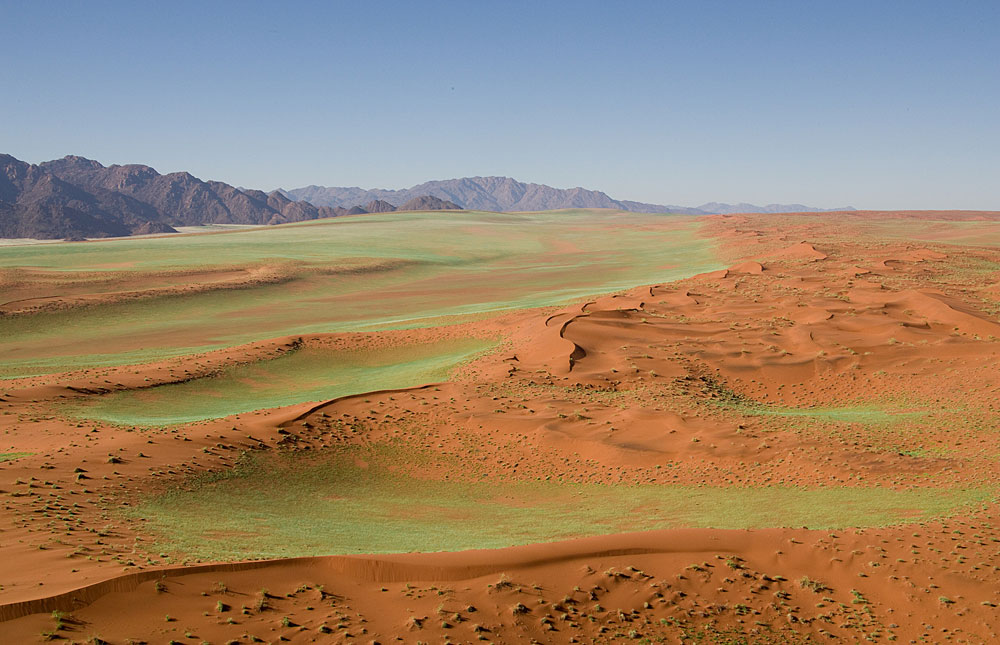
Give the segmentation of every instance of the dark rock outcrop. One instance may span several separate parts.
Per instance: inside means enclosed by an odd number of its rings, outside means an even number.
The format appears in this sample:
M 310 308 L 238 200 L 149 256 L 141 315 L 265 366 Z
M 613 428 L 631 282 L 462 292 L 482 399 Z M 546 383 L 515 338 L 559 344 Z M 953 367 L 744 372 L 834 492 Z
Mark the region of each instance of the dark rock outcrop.
M 461 207 L 451 201 L 443 200 L 437 197 L 426 195 L 413 198 L 402 204 L 398 209 L 400 211 L 418 211 L 441 210 L 462 210 Z
M 398 210 L 395 206 L 388 202 L 383 200 L 372 200 L 363 207 L 366 212 L 371 213 L 379 213 L 392 212 Z
M 162 175 L 149 166 L 135 164 L 105 167 L 96 161 L 74 156 L 68 156 L 62 159 L 43 163 L 38 166 L 67 182 L 88 190 L 103 189 L 125 194 L 153 207 L 173 225 L 196 225 L 208 223 L 237 224 L 265 224 L 291 222 L 334 216 L 332 210 L 294 201 L 277 191 L 267 194 L 257 190 L 241 190 L 222 182 L 201 180 L 186 172 L 179 172 Z
M 140 233 L 170 232 L 175 231 L 154 208 L 127 195 L 101 188 L 88 191 L 63 180 L 38 166 L 31 165 L 7 155 L 0 155 L 0 237 L 49 239 L 118 236 Z
M 9 155 L 0 155 L 0 237 L 19 237 L 43 239 L 74 239 L 174 232 L 174 226 L 216 223 L 241 224 L 276 224 L 336 216 L 342 213 L 335 209 L 292 200 L 278 190 L 269 194 L 256 190 L 242 190 L 221 182 L 201 180 L 184 171 L 163 175 L 145 165 L 104 166 L 96 161 L 74 155 L 32 166 Z

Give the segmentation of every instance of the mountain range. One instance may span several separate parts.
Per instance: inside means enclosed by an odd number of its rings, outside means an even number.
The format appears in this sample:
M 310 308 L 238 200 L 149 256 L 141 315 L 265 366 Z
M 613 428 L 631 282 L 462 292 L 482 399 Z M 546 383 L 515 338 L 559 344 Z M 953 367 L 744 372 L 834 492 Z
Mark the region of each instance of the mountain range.
M 277 224 L 360 213 L 396 210 L 392 204 L 382 202 L 349 208 L 320 206 L 290 199 L 280 192 L 240 189 L 218 181 L 203 181 L 184 171 L 162 175 L 149 166 L 134 164 L 105 166 L 94 160 L 73 156 L 34 165 L 0 153 L 0 238 L 69 239 L 93 238 L 176 232 L 174 227 L 207 224 Z M 416 195 L 404 206 L 413 210 L 458 209 L 455 204 L 426 195 Z
M 208 224 L 277 224 L 354 214 L 430 210 L 536 211 L 569 208 L 603 208 L 640 212 L 668 212 L 694 214 L 745 212 L 799 212 L 823 210 L 800 205 L 707 204 L 694 208 L 616 200 L 601 192 L 582 188 L 560 189 L 540 184 L 525 183 L 506 177 L 474 177 L 428 182 L 403 190 L 371 190 L 312 186 L 286 191 L 278 189 L 270 192 L 236 187 L 217 181 L 204 181 L 186 172 L 163 174 L 144 164 L 107 165 L 76 155 L 34 165 L 0 153 L 0 238 L 79 239 L 176 232 L 175 227 Z
M 772 204 L 761 206 L 746 203 L 732 204 L 712 202 L 696 207 L 656 204 L 614 199 L 603 192 L 581 188 L 560 189 L 541 184 L 521 182 L 509 177 L 477 177 L 431 181 L 405 189 L 364 189 L 356 187 L 328 187 L 312 185 L 300 188 L 279 191 L 291 199 L 305 201 L 317 206 L 337 207 L 377 200 L 398 206 L 418 195 L 429 195 L 450 201 L 465 209 L 502 212 L 515 211 L 539 211 L 570 208 L 605 208 L 650 213 L 664 212 L 688 214 L 715 214 L 763 212 L 768 213 L 793 212 L 818 212 L 830 210 L 855 210 L 851 207 L 827 209 L 811 207 L 799 204 Z

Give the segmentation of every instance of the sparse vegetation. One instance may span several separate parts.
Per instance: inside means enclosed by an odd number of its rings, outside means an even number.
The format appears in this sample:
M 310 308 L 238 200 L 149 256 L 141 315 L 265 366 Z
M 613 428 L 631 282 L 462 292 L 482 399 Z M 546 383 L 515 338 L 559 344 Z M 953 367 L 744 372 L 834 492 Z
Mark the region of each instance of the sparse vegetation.
M 898 491 L 887 488 L 823 488 L 811 490 L 775 487 L 744 488 L 669 486 L 568 485 L 552 482 L 503 484 L 503 494 L 519 501 L 515 505 L 483 501 L 496 500 L 497 485 L 417 480 L 390 471 L 404 453 L 390 451 L 353 453 L 307 465 L 301 460 L 264 460 L 247 457 L 234 470 L 192 480 L 188 485 L 136 507 L 132 514 L 147 518 L 148 527 L 161 535 L 157 548 L 180 551 L 206 558 L 271 557 L 336 553 L 451 550 L 496 547 L 581 536 L 683 526 L 738 528 L 789 525 L 829 528 L 888 525 L 913 518 L 912 513 L 896 514 L 892 509 L 921 509 L 926 518 L 944 514 L 955 508 L 991 497 L 986 489 L 957 490 L 925 488 Z M 415 511 L 428 505 L 453 509 L 454 520 Z M 379 507 L 412 509 L 410 515 L 394 517 L 371 512 Z M 622 512 L 629 508 L 670 508 L 666 516 Z M 225 540 L 211 537 L 219 529 L 228 532 Z M 359 469 L 353 461 L 362 458 L 371 466 Z M 317 546 L 316 536 L 325 536 L 326 543 Z M 570 507 L 561 502 L 571 497 L 576 501 Z M 368 511 L 362 514 L 356 510 L 362 502 Z

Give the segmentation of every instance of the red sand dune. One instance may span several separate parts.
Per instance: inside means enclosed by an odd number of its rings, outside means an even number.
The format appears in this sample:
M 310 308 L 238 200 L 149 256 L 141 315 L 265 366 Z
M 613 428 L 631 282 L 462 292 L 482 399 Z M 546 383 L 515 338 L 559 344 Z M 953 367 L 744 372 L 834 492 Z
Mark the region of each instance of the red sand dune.
M 111 642 L 275 642 L 613 642 L 625 639 L 741 638 L 757 643 L 877 640 L 986 643 L 998 640 L 999 516 L 994 502 L 949 518 L 907 526 L 829 531 L 782 528 L 751 530 L 684 529 L 607 536 L 491 551 L 319 558 L 174 567 L 144 563 L 149 541 L 141 523 L 112 519 L 98 502 L 130 503 L 194 473 L 230 467 L 241 451 L 317 452 L 334 445 L 399 441 L 446 457 L 411 474 L 430 479 L 473 477 L 520 480 L 554 476 L 578 482 L 919 488 L 926 486 L 979 487 L 997 484 L 999 440 L 989 420 L 978 426 L 920 425 L 919 434 L 898 436 L 853 425 L 837 435 L 824 430 L 775 432 L 765 417 L 738 414 L 709 402 L 743 401 L 800 408 L 838 406 L 847 401 L 901 401 L 916 409 L 995 420 L 1000 402 L 999 272 L 969 272 L 970 262 L 1000 263 L 1000 249 L 878 239 L 865 234 L 866 214 L 711 217 L 706 231 L 722 240 L 732 268 L 669 284 L 642 286 L 559 309 L 519 312 L 450 328 L 274 339 L 233 349 L 156 363 L 7 381 L 0 396 L 0 427 L 13 451 L 37 453 L 0 465 L 1 516 L 0 641 L 32 643 L 54 628 L 53 609 L 68 612 L 56 637 L 79 642 L 95 634 Z M 471 334 L 505 336 L 509 344 L 433 388 L 375 393 L 264 411 L 184 427 L 179 434 L 125 432 L 102 424 L 77 425 L 54 414 L 54 403 L 192 378 L 234 363 L 276 354 L 299 342 L 356 348 Z M 889 221 L 994 221 L 996 213 L 880 213 Z M 75 529 L 55 539 L 44 516 L 72 505 Z M 44 492 L 60 490 L 59 508 Z M 344 434 L 352 423 L 365 429 L 361 434 Z

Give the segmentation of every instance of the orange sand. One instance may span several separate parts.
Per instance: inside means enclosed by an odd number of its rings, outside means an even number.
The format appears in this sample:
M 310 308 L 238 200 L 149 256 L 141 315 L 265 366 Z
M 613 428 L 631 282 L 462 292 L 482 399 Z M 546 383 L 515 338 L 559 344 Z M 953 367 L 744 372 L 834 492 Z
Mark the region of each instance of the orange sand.
M 666 636 L 669 642 L 741 638 L 758 643 L 857 640 L 985 643 L 999 641 L 1000 514 L 995 504 L 923 525 L 832 532 L 787 528 L 736 531 L 687 529 L 601 537 L 491 551 L 321 558 L 180 567 L 144 564 L 149 540 L 140 522 L 126 523 L 100 503 L 129 504 L 190 474 L 232 466 L 241 450 L 319 451 L 334 444 L 400 441 L 441 455 L 414 476 L 518 480 L 549 476 L 575 481 L 680 484 L 921 487 L 996 485 L 1000 442 L 992 425 L 979 431 L 932 427 L 919 441 L 940 447 L 939 456 L 919 459 L 875 444 L 869 433 L 829 436 L 806 432 L 767 432 L 767 420 L 710 404 L 734 398 L 787 407 L 834 407 L 850 401 L 896 398 L 995 418 L 1000 406 L 1000 271 L 969 273 L 969 262 L 1000 263 L 1000 247 L 880 239 L 867 234 L 866 214 L 713 216 L 706 230 L 724 241 L 733 267 L 670 284 L 648 285 L 561 309 L 524 311 L 448 328 L 279 339 L 160 363 L 11 380 L 0 389 L 0 427 L 7 451 L 37 453 L 0 465 L 4 512 L 0 518 L 0 642 L 35 642 L 54 629 L 53 609 L 69 613 L 54 637 L 79 642 L 96 635 L 109 642 L 475 642 L 605 642 Z M 377 393 L 248 414 L 186 426 L 179 432 L 136 432 L 59 418 L 53 403 L 187 379 L 235 362 L 273 355 L 299 342 L 353 347 L 455 336 L 499 334 L 509 339 L 504 349 L 464 368 L 453 380 L 437 387 Z M 878 213 L 904 227 L 921 219 L 996 222 L 997 213 Z M 72 516 L 73 530 L 53 531 L 50 517 Z M 5 303 L 6 313 L 53 305 Z M 99 301 L 103 295 L 76 293 L 72 297 Z

